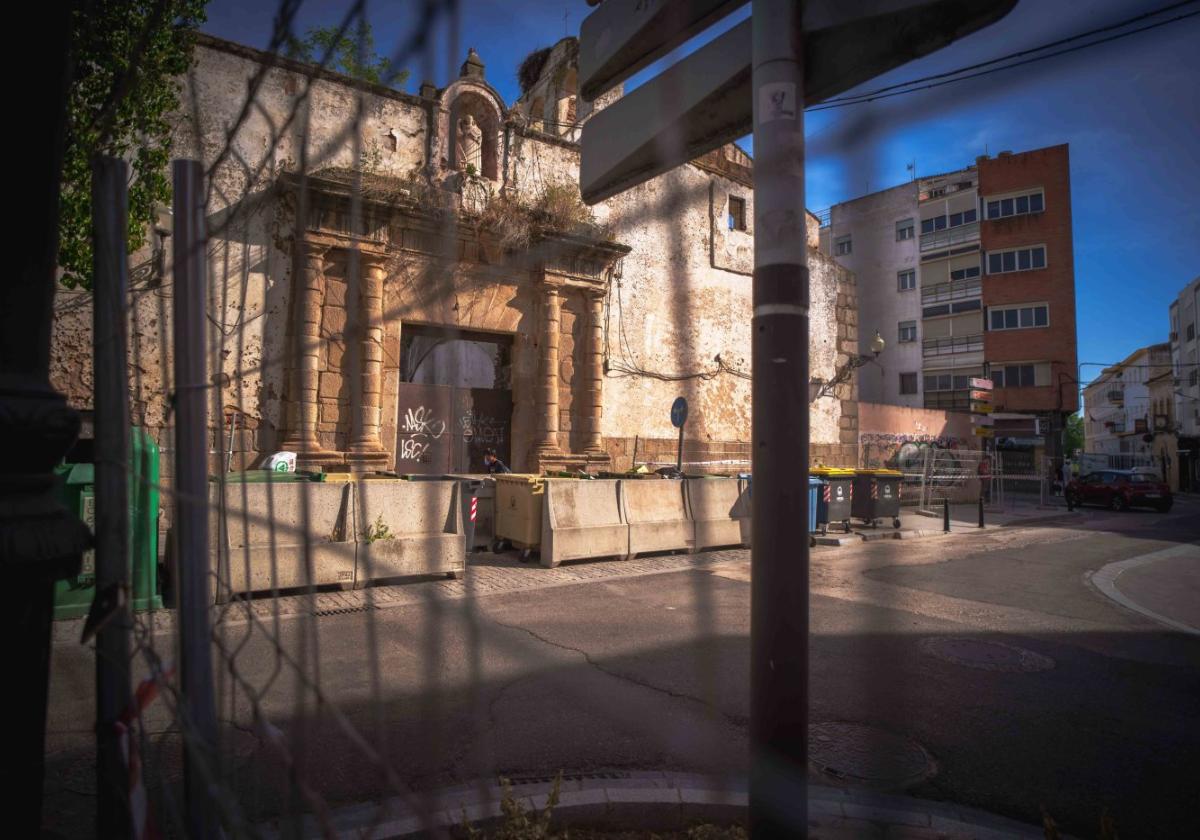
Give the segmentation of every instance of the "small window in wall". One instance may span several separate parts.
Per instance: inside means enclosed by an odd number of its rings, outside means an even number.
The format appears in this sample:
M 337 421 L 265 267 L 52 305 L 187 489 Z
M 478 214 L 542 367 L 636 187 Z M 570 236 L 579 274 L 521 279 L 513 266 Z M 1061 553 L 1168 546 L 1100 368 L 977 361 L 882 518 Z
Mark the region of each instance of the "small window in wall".
M 896 240 L 900 241 L 913 239 L 915 230 L 914 223 L 914 219 L 910 218 L 896 222 Z
M 899 373 L 899 393 L 902 395 L 914 395 L 918 393 L 918 374 L 914 372 Z
M 905 291 L 914 290 L 916 286 L 915 270 L 909 270 L 898 271 L 898 291 Z
M 835 239 L 835 255 L 838 256 L 848 255 L 852 253 L 852 241 L 850 235 L 845 235 Z
M 1046 267 L 1046 247 L 1040 246 L 996 252 L 989 252 L 987 256 L 988 274 L 996 274 L 1041 269 Z
M 746 205 L 746 199 L 739 197 L 730 195 L 728 199 L 728 226 L 729 230 L 736 230 L 743 231 L 747 230 Z
M 898 339 L 900 343 L 913 342 L 917 340 L 917 326 L 915 321 L 906 321 L 904 322 L 899 322 L 898 329 Z
M 995 219 L 1018 215 L 1023 215 L 1044 212 L 1044 194 L 1041 190 L 1017 196 L 985 200 L 987 219 Z
M 968 267 L 954 270 L 950 272 L 950 277 L 951 281 L 956 281 L 979 277 L 980 275 L 980 266 L 970 266 Z
M 1034 387 L 1038 385 L 1039 366 L 1048 369 L 1048 365 L 1030 364 L 1020 364 L 1016 365 L 992 365 L 992 377 L 995 388 Z M 1043 379 L 1048 378 L 1048 373 L 1044 372 Z
M 1048 326 L 1048 304 L 1037 304 L 1028 306 L 996 307 L 989 307 L 989 329 L 994 331 L 1035 328 Z

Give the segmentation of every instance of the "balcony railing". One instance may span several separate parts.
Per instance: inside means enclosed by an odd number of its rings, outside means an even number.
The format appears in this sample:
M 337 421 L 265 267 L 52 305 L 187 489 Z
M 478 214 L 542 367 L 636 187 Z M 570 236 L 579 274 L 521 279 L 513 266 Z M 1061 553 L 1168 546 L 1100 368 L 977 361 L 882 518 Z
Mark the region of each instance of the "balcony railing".
M 980 351 L 984 349 L 984 339 L 982 334 L 963 336 L 955 336 L 943 338 L 927 339 L 923 340 L 923 356 L 928 357 Z
M 965 281 L 944 283 L 922 288 L 922 305 L 926 305 L 981 296 L 981 280 L 977 278 Z
M 967 242 L 978 241 L 980 227 L 978 221 L 952 228 L 920 235 L 920 251 L 923 252 Z

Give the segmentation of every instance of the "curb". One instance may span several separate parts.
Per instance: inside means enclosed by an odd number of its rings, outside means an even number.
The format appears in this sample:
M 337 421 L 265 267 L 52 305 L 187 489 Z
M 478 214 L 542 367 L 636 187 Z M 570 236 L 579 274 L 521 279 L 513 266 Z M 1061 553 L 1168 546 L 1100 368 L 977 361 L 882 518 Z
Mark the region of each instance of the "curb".
M 670 772 L 614 772 L 564 775 L 554 812 L 556 825 L 660 830 L 682 830 L 698 822 L 745 823 L 749 795 L 745 779 Z M 841 836 L 898 831 L 902 836 L 943 838 L 949 840 L 1040 840 L 1045 837 L 1041 828 L 974 809 L 910 797 L 809 784 L 808 789 L 808 819 L 810 828 L 832 828 Z M 372 825 L 374 837 L 400 838 L 462 825 L 465 819 L 478 824 L 500 820 L 502 788 L 490 779 L 474 783 L 412 794 L 422 810 L 417 812 L 397 798 L 345 807 L 328 815 L 332 827 L 340 833 L 357 834 L 357 830 Z M 514 780 L 510 794 L 527 811 L 545 809 L 554 782 L 551 776 Z M 307 816 L 300 832 L 303 837 L 322 837 L 319 825 Z M 276 823 L 262 826 L 264 837 L 281 837 L 281 827 Z
M 1162 615 L 1140 604 L 1120 590 L 1116 585 L 1117 581 L 1125 571 L 1163 559 L 1180 555 L 1185 556 L 1195 551 L 1200 558 L 1197 544 L 1186 543 L 1181 545 L 1107 564 L 1097 571 L 1085 573 L 1084 581 L 1089 583 L 1107 598 L 1140 615 L 1168 628 L 1194 636 L 1200 636 L 1200 630 L 1184 623 Z

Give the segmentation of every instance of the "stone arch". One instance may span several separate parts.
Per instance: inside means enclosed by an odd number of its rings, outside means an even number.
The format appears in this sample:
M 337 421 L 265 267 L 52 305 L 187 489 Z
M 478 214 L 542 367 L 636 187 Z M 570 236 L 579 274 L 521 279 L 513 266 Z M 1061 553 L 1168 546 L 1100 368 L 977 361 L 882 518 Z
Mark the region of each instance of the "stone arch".
M 556 133 L 561 134 L 571 133 L 576 117 L 576 109 L 578 84 L 577 69 L 573 63 L 565 66 L 562 79 L 556 90 L 555 119 L 558 125 Z
M 545 97 L 538 94 L 531 102 L 528 107 L 528 116 L 530 128 L 541 131 L 544 130 L 545 110 Z

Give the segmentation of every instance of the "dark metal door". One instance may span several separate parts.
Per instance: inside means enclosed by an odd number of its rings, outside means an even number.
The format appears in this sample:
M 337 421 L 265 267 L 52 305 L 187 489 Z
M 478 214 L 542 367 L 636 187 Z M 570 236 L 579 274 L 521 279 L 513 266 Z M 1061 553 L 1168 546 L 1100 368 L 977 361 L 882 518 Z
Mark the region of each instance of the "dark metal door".
M 396 472 L 403 474 L 441 474 L 451 471 L 453 444 L 456 437 L 453 390 L 450 386 L 416 383 L 399 383 L 396 458 Z
M 461 388 L 454 391 L 455 419 L 454 427 L 455 439 L 453 456 L 453 472 L 474 473 L 486 472 L 483 456 L 485 451 L 490 448 L 495 449 L 498 457 L 507 465 L 511 466 L 511 429 L 512 411 L 511 392 L 507 390 L 475 388 L 471 389 Z

